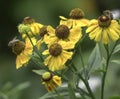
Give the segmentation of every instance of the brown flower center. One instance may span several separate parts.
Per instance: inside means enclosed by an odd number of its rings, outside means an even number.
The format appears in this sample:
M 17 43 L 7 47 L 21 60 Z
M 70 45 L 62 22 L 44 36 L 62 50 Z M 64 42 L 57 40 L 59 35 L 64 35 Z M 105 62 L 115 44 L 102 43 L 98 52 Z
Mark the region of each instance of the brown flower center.
M 62 51 L 62 46 L 60 44 L 56 43 L 55 43 L 51 45 L 49 49 L 50 54 L 55 57 L 60 55 Z
M 111 21 L 111 20 L 108 16 L 104 15 L 101 15 L 98 19 L 98 23 L 100 27 L 108 27 L 110 25 Z
M 40 36 L 43 37 L 46 33 L 47 35 L 47 26 L 42 26 L 44 27 L 40 28 Z
M 68 27 L 65 25 L 61 25 L 57 26 L 57 27 L 55 31 L 56 36 L 60 39 L 65 39 L 69 36 L 70 32 Z
M 45 72 L 42 76 L 42 80 L 46 82 L 51 80 L 53 76 L 51 73 L 47 72 Z
M 23 24 L 30 24 L 36 21 L 30 17 L 25 17 L 23 20 Z
M 17 56 L 18 55 L 23 51 L 25 47 L 25 43 L 21 41 L 17 41 L 12 44 L 12 48 L 13 54 L 14 52 Z
M 84 17 L 84 13 L 81 9 L 77 8 L 74 8 L 76 9 L 71 10 L 70 15 L 69 13 L 70 18 L 75 19 L 80 19 Z

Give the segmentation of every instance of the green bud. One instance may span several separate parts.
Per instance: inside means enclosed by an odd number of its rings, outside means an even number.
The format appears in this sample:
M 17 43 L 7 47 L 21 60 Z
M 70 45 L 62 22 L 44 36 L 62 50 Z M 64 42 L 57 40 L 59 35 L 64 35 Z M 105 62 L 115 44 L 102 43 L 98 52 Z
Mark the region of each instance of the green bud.
M 43 73 L 42 77 L 43 81 L 47 81 L 51 80 L 52 76 L 53 75 L 49 72 L 44 72 L 46 73 Z
M 27 33 L 31 31 L 31 30 L 30 26 L 22 24 L 21 24 L 19 25 L 18 26 L 18 31 L 21 33 Z

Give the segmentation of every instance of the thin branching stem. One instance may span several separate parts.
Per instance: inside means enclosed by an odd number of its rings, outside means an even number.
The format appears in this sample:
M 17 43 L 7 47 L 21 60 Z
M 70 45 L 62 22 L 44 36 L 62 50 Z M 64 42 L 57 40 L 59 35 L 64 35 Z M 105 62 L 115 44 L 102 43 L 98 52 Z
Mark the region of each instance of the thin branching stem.
M 107 54 L 107 58 L 105 70 L 103 73 L 102 81 L 101 90 L 101 99 L 104 99 L 104 93 L 105 81 L 108 69 L 109 65 L 110 59 L 115 48 L 117 44 L 117 40 L 113 47 L 110 53 L 109 50 L 109 46 L 107 45 L 104 46 L 106 50 Z

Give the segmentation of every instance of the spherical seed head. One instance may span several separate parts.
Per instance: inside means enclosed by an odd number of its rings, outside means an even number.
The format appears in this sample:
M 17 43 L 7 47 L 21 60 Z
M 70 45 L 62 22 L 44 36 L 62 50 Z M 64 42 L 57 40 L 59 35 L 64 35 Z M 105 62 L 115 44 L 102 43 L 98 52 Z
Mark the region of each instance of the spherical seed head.
M 49 49 L 49 53 L 53 56 L 56 57 L 60 55 L 62 51 L 62 46 L 60 44 L 56 43 L 55 43 L 51 45 Z
M 65 25 L 61 25 L 57 26 L 57 28 L 55 29 L 55 33 L 58 38 L 61 39 L 65 39 L 69 36 L 70 32 L 69 28 Z
M 25 43 L 21 41 L 16 41 L 11 44 L 13 53 L 16 53 L 14 54 L 18 55 L 23 51 L 25 47 Z
M 74 8 L 76 9 L 71 10 L 70 15 L 69 13 L 70 18 L 75 19 L 80 19 L 84 17 L 84 13 L 81 9 L 77 8 Z
M 108 27 L 110 25 L 111 21 L 111 20 L 108 16 L 104 15 L 101 15 L 98 19 L 98 23 L 100 27 Z
M 42 26 L 44 27 L 40 28 L 40 36 L 43 37 L 46 33 L 47 35 L 47 26 Z
M 49 72 L 46 72 L 42 74 L 42 80 L 45 81 L 50 81 L 51 80 L 53 75 Z
M 25 17 L 23 20 L 23 24 L 30 24 L 36 21 L 30 17 Z

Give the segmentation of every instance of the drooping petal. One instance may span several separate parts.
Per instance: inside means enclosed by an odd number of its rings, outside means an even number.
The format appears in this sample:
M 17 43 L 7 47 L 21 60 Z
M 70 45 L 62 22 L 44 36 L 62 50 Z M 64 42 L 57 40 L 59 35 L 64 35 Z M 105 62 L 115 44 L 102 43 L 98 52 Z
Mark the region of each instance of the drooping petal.
M 70 40 L 71 41 L 75 43 L 79 41 L 82 36 L 82 32 L 80 27 L 75 27 L 71 29 L 70 32 L 69 38 Z
M 95 37 L 95 41 L 100 41 L 101 40 L 102 28 L 97 28 L 96 36 Z
M 51 36 L 55 36 L 55 29 L 51 26 L 47 26 L 47 30 L 49 35 Z
M 71 41 L 68 42 L 62 41 L 57 42 L 63 47 L 61 48 L 65 50 L 69 49 L 73 49 L 75 45 L 75 43 Z
M 17 56 L 16 61 L 16 69 L 18 69 L 23 66 L 25 66 L 25 64 L 27 64 L 30 58 L 30 57 L 23 54 L 21 54 Z
M 119 38 L 119 34 L 116 33 L 112 28 L 113 27 L 109 28 L 108 27 L 109 33 L 109 37 L 114 41 L 118 40 Z
M 49 50 L 46 50 L 41 54 L 45 55 L 49 54 Z
M 102 43 L 104 44 L 108 44 L 109 40 L 108 33 L 107 29 L 104 29 L 102 35 Z
M 86 31 L 86 33 L 88 33 L 93 31 L 99 26 L 97 25 L 93 25 L 89 27 L 88 27 Z

